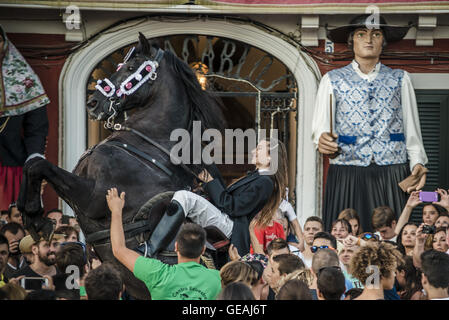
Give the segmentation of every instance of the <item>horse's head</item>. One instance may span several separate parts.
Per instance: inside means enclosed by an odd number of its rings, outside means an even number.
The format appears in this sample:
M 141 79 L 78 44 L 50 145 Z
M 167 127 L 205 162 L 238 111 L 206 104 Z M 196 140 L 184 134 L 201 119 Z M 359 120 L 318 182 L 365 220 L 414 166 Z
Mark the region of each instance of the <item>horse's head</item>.
M 87 103 L 87 107 L 88 113 L 92 119 L 99 120 L 105 120 L 112 116 L 114 117 L 122 112 L 142 105 L 148 98 L 151 94 L 151 86 L 157 77 L 157 69 L 164 55 L 164 51 L 150 44 L 143 34 L 139 32 L 139 43 L 128 52 L 123 62 L 118 65 L 116 72 L 112 74 L 109 78 L 97 81 L 96 90 Z

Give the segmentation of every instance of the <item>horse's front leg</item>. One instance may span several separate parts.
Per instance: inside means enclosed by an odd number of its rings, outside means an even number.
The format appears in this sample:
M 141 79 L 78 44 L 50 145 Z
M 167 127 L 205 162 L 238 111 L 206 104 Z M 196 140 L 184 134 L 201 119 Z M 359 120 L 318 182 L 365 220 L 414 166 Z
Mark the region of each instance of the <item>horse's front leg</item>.
M 35 239 L 42 237 L 49 239 L 53 232 L 53 223 L 48 219 L 43 217 L 43 209 L 41 205 L 41 198 L 40 193 L 42 180 L 44 179 L 51 185 L 58 195 L 72 207 L 82 208 L 87 207 L 91 193 L 95 182 L 75 175 L 56 166 L 44 159 L 40 158 L 33 158 L 26 163 L 23 169 L 23 178 L 17 203 L 19 210 L 23 213 L 24 223 L 25 227 Z

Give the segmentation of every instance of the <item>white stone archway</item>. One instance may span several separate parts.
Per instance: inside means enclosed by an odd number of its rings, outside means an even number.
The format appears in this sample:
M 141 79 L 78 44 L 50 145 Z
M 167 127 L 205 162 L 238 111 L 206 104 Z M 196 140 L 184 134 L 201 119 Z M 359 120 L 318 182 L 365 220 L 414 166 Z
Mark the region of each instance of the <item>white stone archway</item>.
M 138 32 L 142 32 L 147 38 L 166 36 L 180 34 L 194 34 L 224 37 L 237 40 L 259 48 L 279 59 L 294 74 L 298 88 L 298 121 L 296 198 L 298 218 L 302 226 L 307 217 L 320 214 L 322 170 L 321 163 L 314 148 L 311 138 L 311 128 L 314 102 L 318 84 L 315 74 L 320 74 L 313 59 L 285 41 L 251 25 L 237 24 L 225 21 L 196 20 L 182 23 L 174 22 L 148 21 L 134 26 L 132 21 L 120 26 L 121 31 L 105 33 L 77 52 L 67 60 L 62 71 L 59 85 L 61 109 L 60 122 L 60 166 L 67 170 L 73 170 L 79 158 L 86 149 L 86 115 L 85 106 L 86 84 L 93 69 L 99 62 L 111 53 L 120 48 L 136 41 Z M 70 208 L 64 203 L 64 212 L 71 212 Z

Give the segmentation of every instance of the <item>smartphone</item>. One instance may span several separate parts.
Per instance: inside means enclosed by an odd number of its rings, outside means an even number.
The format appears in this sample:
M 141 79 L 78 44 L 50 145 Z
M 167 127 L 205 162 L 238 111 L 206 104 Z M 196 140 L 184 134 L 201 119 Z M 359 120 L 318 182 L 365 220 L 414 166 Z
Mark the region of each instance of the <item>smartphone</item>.
M 438 193 L 436 192 L 428 192 L 422 191 L 419 193 L 419 197 L 420 201 L 425 202 L 437 202 L 438 200 Z
M 25 289 L 26 290 L 40 290 L 44 284 L 47 286 L 48 286 L 48 279 L 43 277 L 25 277 L 21 279 L 20 282 L 21 287 Z

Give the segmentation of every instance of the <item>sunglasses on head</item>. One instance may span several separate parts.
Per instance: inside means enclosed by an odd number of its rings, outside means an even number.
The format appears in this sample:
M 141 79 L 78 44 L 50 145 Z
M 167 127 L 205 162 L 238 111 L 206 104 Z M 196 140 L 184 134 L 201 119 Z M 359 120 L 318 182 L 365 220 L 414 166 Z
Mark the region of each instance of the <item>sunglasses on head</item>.
M 365 233 L 367 234 L 363 234 L 362 237 L 363 240 L 368 240 L 372 239 L 379 240 L 379 236 L 377 234 L 369 233 Z
M 328 246 L 325 245 L 321 246 L 312 246 L 311 248 L 311 252 L 314 253 L 318 251 L 320 249 L 326 249 L 330 247 Z

